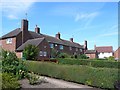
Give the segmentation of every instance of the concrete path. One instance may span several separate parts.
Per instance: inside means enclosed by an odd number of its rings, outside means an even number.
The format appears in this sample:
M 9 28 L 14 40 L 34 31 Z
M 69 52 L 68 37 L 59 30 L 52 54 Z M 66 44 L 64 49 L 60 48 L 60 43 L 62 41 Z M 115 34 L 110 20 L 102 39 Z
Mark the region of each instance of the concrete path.
M 43 76 L 41 77 L 44 78 L 45 82 L 46 80 L 46 83 L 42 83 L 38 85 L 30 85 L 28 80 L 26 79 L 20 80 L 20 82 L 22 86 L 22 88 L 79 88 L 81 90 L 81 89 L 84 90 L 100 90 L 102 89 L 95 88 L 85 85 L 83 85 L 75 83 L 62 80 L 48 77 L 43 77 Z

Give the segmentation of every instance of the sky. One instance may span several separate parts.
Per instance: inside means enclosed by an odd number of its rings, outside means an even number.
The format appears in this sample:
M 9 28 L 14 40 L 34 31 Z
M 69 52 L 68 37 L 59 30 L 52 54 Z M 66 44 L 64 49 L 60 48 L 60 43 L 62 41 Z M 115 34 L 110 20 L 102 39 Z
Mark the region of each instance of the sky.
M 20 28 L 21 26 L 21 20 L 27 18 L 29 22 L 29 29 L 30 31 L 34 31 L 36 24 L 39 28 L 40 26 L 40 33 L 41 33 L 53 36 L 59 32 L 60 32 L 62 40 L 63 39 L 69 40 L 70 37 L 74 38 L 74 42 L 81 43 L 79 44 L 83 45 L 85 40 L 87 40 L 88 44 L 88 49 L 94 49 L 94 45 L 99 46 L 113 46 L 113 50 L 116 50 L 118 47 L 118 2 L 37 2 L 33 0 L 31 1 L 33 2 L 24 2 L 25 0 L 20 1 L 22 2 L 2 2 L 2 10 L 0 8 L 0 11 L 2 11 L 1 19 L 2 23 L 2 28 L 0 36 L 1 36 L 17 28 Z M 27 16 L 26 14 L 27 12 Z

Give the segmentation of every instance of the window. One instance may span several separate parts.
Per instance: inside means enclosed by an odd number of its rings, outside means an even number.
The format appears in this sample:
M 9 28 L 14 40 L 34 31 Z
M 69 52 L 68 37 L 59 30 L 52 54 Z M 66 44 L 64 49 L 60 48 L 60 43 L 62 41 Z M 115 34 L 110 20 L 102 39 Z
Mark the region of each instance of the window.
M 68 47 L 70 48 L 71 51 L 72 49 L 72 47 Z
M 12 42 L 12 38 L 8 38 L 7 40 L 6 38 L 6 43 L 9 44 L 13 43 Z
M 78 51 L 78 48 L 76 48 L 76 51 Z
M 44 52 L 44 56 L 47 56 L 47 52 Z
M 45 49 L 47 46 L 44 46 Z
M 43 56 L 43 52 L 41 50 L 39 53 L 40 56 Z
M 57 44 L 54 45 L 57 46 Z
M 82 49 L 80 49 L 80 52 L 82 52 Z
M 60 45 L 60 49 L 63 49 L 63 45 Z
M 53 48 L 53 44 L 50 44 L 50 48 Z

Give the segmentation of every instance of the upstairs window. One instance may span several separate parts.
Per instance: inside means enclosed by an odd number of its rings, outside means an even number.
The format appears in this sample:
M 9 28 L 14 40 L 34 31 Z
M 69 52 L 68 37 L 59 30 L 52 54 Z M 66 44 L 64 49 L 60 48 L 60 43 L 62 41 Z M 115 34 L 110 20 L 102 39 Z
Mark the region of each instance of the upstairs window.
M 52 44 L 50 44 L 50 48 L 53 48 L 55 46 Z
M 72 49 L 72 47 L 68 47 L 70 48 L 71 51 Z
M 76 51 L 78 51 L 78 48 L 76 48 Z
M 60 45 L 60 49 L 63 49 L 63 45 Z
M 8 38 L 7 40 L 6 38 L 6 44 L 11 44 L 12 42 L 12 38 Z
M 82 52 L 82 49 L 80 49 L 80 52 Z

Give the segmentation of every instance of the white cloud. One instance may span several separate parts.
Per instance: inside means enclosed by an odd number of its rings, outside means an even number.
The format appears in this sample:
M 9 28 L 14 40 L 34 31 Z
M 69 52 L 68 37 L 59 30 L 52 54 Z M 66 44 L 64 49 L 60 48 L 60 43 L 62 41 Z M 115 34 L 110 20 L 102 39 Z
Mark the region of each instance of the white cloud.
M 13 19 L 17 19 L 19 18 L 13 15 L 8 15 L 8 18 Z
M 28 9 L 29 11 L 29 9 L 35 1 L 36 0 L 18 0 L 20 1 L 16 0 L 7 1 L 9 0 L 3 0 L 2 3 L 2 9 L 3 15 L 11 19 L 17 19 L 19 15 L 20 14 L 28 12 L 27 11 Z
M 113 33 L 108 33 L 100 35 L 101 36 L 109 36 L 118 35 L 118 32 L 111 32 Z
M 82 19 L 87 19 L 94 18 L 100 14 L 98 12 L 94 12 L 92 13 L 88 13 L 80 14 L 78 13 L 75 18 L 75 20 L 76 22 Z

